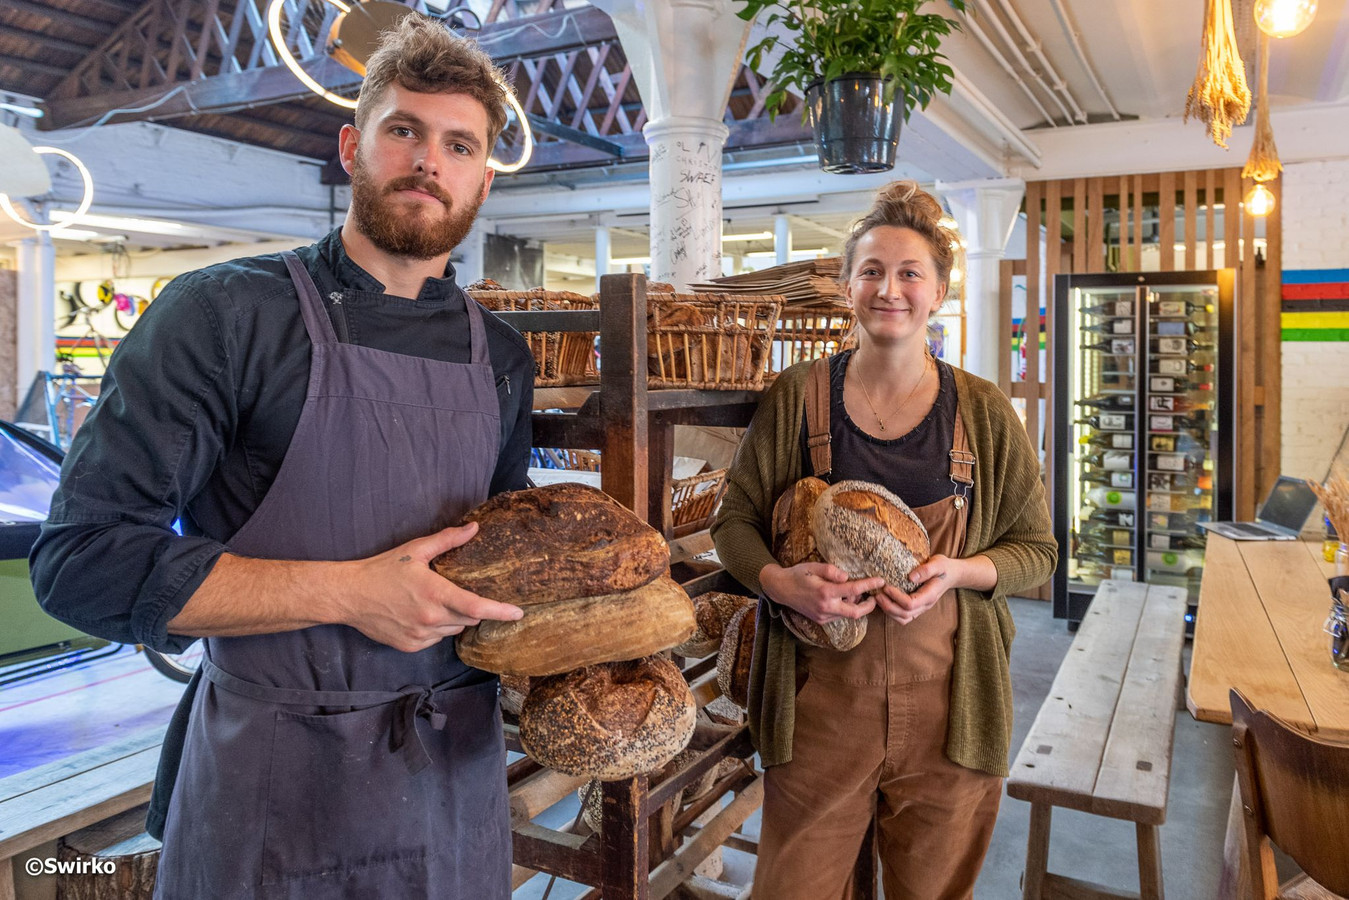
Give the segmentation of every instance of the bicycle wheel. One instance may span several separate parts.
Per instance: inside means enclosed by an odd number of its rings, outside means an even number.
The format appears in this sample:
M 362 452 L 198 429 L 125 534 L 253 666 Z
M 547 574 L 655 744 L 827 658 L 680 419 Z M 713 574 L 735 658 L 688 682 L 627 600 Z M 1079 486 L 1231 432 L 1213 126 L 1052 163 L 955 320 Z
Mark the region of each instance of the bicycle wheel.
M 202 653 L 200 645 L 195 645 L 182 654 L 162 654 L 147 647 L 142 647 L 148 661 L 153 668 L 170 679 L 182 683 L 188 683 L 199 666 Z
M 119 329 L 124 333 L 130 330 L 148 305 L 149 301 L 142 297 L 134 295 L 122 295 L 126 297 L 125 302 L 116 299 L 113 313 L 115 321 Z

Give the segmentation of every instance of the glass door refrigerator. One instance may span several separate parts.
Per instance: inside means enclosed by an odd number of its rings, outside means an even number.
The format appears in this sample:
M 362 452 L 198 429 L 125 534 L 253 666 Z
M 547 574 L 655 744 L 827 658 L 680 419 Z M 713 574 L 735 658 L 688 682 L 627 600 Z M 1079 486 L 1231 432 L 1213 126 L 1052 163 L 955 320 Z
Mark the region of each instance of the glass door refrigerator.
M 1112 578 L 1182 586 L 1190 593 L 1187 628 L 1191 633 L 1204 560 L 1205 532 L 1196 526 L 1204 520 L 1232 519 L 1234 436 L 1234 271 L 1064 275 L 1056 277 L 1054 523 L 1061 554 L 1054 581 L 1054 614 L 1076 628 L 1102 579 Z

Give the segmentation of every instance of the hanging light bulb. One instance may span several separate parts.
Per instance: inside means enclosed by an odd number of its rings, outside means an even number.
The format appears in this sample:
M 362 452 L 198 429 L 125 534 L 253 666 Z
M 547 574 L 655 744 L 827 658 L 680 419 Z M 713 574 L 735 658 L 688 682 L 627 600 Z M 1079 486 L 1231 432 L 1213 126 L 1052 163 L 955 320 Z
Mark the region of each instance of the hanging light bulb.
M 1275 204 L 1274 194 L 1262 183 L 1256 183 L 1247 193 L 1243 200 L 1245 209 L 1251 216 L 1264 217 L 1273 211 Z
M 1294 36 L 1307 28 L 1315 16 L 1318 4 L 1317 0 L 1256 0 L 1254 8 L 1254 18 L 1259 29 L 1274 38 L 1284 38 Z

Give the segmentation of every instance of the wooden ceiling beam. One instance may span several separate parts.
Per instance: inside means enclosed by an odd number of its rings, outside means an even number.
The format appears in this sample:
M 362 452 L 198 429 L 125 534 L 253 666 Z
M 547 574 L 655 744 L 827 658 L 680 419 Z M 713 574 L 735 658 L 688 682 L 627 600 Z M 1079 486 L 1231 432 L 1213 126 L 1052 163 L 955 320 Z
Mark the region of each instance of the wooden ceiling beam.
M 60 39 L 6 24 L 0 24 L 0 35 L 10 37 L 28 42 L 43 49 L 48 49 L 68 53 L 82 57 L 86 55 L 92 50 L 91 46 L 72 41 Z
M 77 14 L 53 7 L 46 3 L 39 3 L 32 0 L 4 0 L 5 6 L 15 11 L 29 13 L 60 24 L 105 36 L 109 30 L 116 27 L 116 23 L 103 19 Z

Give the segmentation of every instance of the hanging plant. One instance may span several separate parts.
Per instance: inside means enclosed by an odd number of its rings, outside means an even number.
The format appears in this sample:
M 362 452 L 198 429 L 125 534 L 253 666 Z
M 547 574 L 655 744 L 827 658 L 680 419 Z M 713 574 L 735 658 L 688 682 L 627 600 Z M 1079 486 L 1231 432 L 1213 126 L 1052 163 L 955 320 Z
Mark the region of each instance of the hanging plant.
M 935 95 L 949 93 L 954 73 L 939 50 L 941 39 L 959 26 L 959 22 L 938 14 L 921 14 L 918 10 L 926 0 L 748 0 L 737 15 L 750 22 L 762 11 L 770 11 L 763 24 L 780 26 L 791 37 L 767 36 L 745 52 L 746 65 L 757 71 L 765 54 L 781 46 L 783 51 L 769 77 L 774 87 L 765 100 L 765 109 L 774 117 L 786 102 L 789 89 L 803 96 L 812 84 L 852 74 L 877 74 L 884 80 L 883 103 L 891 103 L 899 93 L 904 97 L 904 119 L 916 107 L 922 110 Z M 953 9 L 964 13 L 968 0 L 946 0 Z
M 1207 0 L 1201 54 L 1196 79 L 1187 96 L 1184 121 L 1193 116 L 1206 123 L 1211 139 L 1220 147 L 1226 149 L 1232 126 L 1244 122 L 1249 110 L 1251 98 L 1245 77 L 1244 66 L 1237 48 L 1230 0 Z
M 1283 168 L 1278 156 L 1269 115 L 1268 86 L 1268 35 L 1261 33 L 1259 47 L 1256 134 L 1249 157 L 1242 171 L 1242 178 L 1250 178 L 1259 183 L 1271 181 L 1278 177 Z

